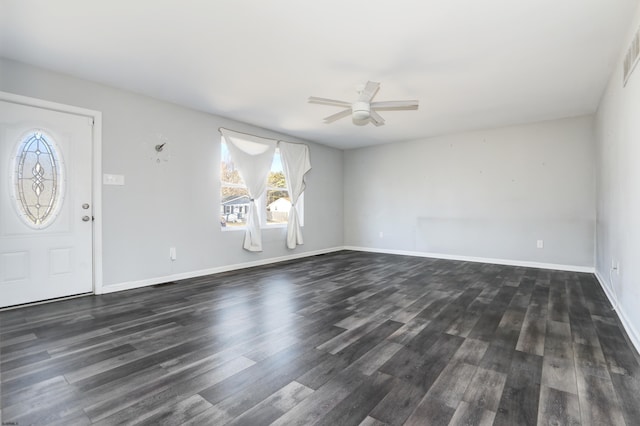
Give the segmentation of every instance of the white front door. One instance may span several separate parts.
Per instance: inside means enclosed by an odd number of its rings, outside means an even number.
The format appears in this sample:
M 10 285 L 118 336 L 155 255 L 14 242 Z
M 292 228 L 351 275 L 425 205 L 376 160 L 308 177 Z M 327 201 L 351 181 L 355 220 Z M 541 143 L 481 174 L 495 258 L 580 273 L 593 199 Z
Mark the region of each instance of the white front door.
M 92 190 L 92 118 L 0 100 L 0 307 L 9 306 L 85 293 L 93 292 Z

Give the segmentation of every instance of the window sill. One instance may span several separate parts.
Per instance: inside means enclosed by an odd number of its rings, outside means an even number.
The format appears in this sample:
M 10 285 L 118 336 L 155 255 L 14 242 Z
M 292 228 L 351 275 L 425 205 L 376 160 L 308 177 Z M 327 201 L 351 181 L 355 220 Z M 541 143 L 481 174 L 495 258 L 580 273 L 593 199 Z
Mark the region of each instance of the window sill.
M 220 228 L 222 232 L 244 231 L 246 230 L 246 226 L 226 226 Z M 281 223 L 279 224 L 273 224 L 265 225 L 261 226 L 261 230 L 276 229 L 286 228 L 287 227 L 287 223 Z M 304 226 L 303 224 L 302 227 Z

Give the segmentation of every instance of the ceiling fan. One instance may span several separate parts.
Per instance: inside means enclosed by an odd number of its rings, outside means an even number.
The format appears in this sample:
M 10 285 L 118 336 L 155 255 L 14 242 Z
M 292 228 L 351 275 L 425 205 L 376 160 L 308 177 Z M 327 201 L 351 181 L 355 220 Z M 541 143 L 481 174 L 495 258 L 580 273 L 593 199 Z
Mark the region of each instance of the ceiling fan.
M 389 101 L 371 102 L 379 89 L 381 83 L 369 81 L 365 85 L 361 86 L 356 89 L 358 96 L 357 100 L 351 103 L 349 102 L 312 96 L 308 98 L 308 102 L 334 106 L 344 107 L 344 110 L 324 118 L 324 123 L 330 123 L 347 116 L 351 115 L 355 124 L 366 124 L 370 121 L 376 126 L 382 126 L 386 121 L 378 114 L 377 110 L 413 110 L 418 109 L 418 100 Z

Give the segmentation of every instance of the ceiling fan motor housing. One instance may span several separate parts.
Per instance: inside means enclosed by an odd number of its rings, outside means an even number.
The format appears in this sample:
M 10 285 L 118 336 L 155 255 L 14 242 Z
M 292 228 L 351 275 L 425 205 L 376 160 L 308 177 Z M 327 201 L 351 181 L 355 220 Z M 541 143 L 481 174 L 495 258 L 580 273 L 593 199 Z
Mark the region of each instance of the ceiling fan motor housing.
M 352 113 L 353 119 L 358 120 L 367 120 L 370 116 L 370 103 L 361 101 L 357 101 L 352 104 Z
M 378 102 L 371 102 L 379 89 L 380 83 L 369 81 L 365 84 L 358 88 L 358 97 L 356 101 L 351 103 L 345 101 L 311 96 L 308 100 L 309 102 L 345 108 L 344 109 L 325 118 L 324 123 L 331 123 L 335 121 L 351 115 L 353 123 L 357 125 L 365 125 L 370 122 L 377 126 L 383 125 L 385 121 L 377 112 L 378 109 L 391 110 L 397 110 L 418 109 L 418 100 L 409 100 Z

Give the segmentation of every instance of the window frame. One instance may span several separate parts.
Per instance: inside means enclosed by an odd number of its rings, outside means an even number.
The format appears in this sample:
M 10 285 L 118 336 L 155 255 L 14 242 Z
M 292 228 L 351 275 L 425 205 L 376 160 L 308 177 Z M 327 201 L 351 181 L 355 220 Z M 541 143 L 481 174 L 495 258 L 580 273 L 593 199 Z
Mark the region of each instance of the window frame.
M 267 222 L 267 192 L 271 190 L 279 190 L 284 189 L 288 192 L 287 188 L 272 187 L 267 184 L 266 191 L 258 198 L 254 200 L 258 209 L 258 215 L 260 219 L 260 229 L 271 229 L 286 228 L 289 222 L 275 223 L 271 223 Z M 246 188 L 246 185 L 222 181 L 222 176 L 221 169 L 223 160 L 222 155 L 222 146 L 227 144 L 221 135 L 220 146 L 220 150 L 221 156 L 219 168 L 219 184 L 220 182 L 219 192 L 220 202 L 218 203 L 221 207 L 222 197 L 222 190 L 224 187 L 239 188 Z M 298 215 L 300 226 L 304 228 L 304 191 L 299 197 L 296 207 Z M 221 224 L 220 228 L 223 232 L 240 231 L 246 231 L 246 225 L 222 226 Z M 274 155 L 281 155 L 277 146 Z

